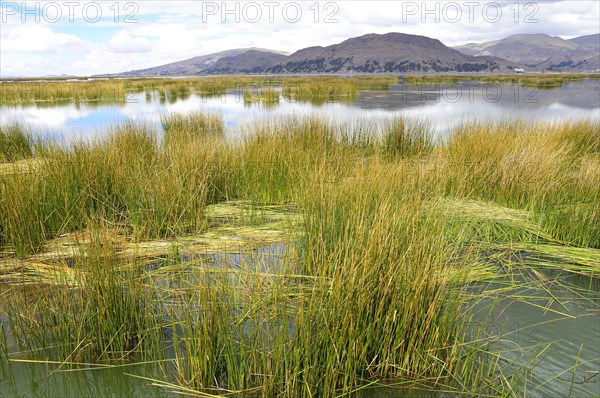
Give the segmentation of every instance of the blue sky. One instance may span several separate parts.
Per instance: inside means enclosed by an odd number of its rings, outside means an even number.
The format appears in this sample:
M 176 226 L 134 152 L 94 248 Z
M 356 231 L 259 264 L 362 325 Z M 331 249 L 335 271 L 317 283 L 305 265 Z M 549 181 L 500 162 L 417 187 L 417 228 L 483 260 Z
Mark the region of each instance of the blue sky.
M 232 48 L 259 47 L 290 52 L 312 45 L 328 45 L 367 33 L 384 33 L 393 31 L 434 37 L 449 45 L 496 40 L 516 33 L 545 33 L 567 38 L 600 32 L 600 1 L 540 1 L 536 2 L 504 1 L 258 1 L 201 2 L 183 1 L 10 1 L 0 0 L 0 76 L 87 75 L 118 72 L 154 66 Z

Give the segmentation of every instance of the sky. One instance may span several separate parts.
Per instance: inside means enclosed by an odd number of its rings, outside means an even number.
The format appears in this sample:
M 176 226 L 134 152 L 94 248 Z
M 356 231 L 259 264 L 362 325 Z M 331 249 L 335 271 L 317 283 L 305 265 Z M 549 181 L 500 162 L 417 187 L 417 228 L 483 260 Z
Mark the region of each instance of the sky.
M 600 32 L 600 0 L 525 1 L 317 1 L 120 1 L 116 0 L 100 1 L 0 1 L 0 77 L 66 75 L 85 76 L 147 68 L 228 49 L 254 47 L 291 52 L 310 46 L 325 46 L 368 33 L 399 32 L 426 36 L 438 39 L 448 46 L 496 40 L 515 34 L 528 33 L 544 33 L 566 39 Z

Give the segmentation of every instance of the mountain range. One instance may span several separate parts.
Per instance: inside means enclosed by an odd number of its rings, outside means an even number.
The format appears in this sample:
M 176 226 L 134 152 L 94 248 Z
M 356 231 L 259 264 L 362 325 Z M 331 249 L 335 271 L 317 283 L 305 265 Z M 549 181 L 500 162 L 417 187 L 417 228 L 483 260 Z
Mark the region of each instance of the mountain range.
M 222 51 L 156 67 L 125 72 L 119 75 L 160 76 L 210 74 L 267 74 L 342 73 L 471 72 L 509 72 L 516 68 L 540 71 L 594 71 L 600 68 L 600 34 L 579 37 L 568 40 L 543 34 L 522 34 L 491 42 L 473 43 L 452 48 L 448 47 L 438 40 L 427 37 L 393 32 L 385 34 L 370 34 L 348 39 L 340 43 L 324 47 L 316 46 L 302 49 L 291 54 L 279 51 L 257 48 L 245 48 Z
M 148 76 L 194 75 L 209 73 L 209 69 L 219 62 L 221 59 L 230 58 L 248 52 L 252 52 L 267 56 L 271 54 L 284 56 L 289 55 L 289 53 L 253 47 L 249 48 L 233 49 L 196 57 L 160 66 L 139 70 L 134 70 L 120 74 L 123 75 Z M 222 68 L 223 64 L 218 64 L 217 68 Z
M 600 34 L 591 35 L 578 37 L 568 40 L 543 34 L 520 34 L 510 36 L 501 40 L 481 43 L 471 43 L 463 46 L 455 47 L 455 49 L 469 55 L 476 56 L 493 56 L 502 58 L 515 63 L 520 63 L 529 68 L 554 71 L 563 70 L 594 70 L 600 68 Z

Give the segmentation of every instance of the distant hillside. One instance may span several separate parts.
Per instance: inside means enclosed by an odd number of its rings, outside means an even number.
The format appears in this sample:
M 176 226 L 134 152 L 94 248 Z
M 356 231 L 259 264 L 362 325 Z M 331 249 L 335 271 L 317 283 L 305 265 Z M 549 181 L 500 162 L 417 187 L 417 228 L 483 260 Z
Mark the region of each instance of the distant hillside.
M 600 33 L 590 35 L 577 37 L 569 40 L 568 41 L 572 42 L 580 46 L 590 48 L 600 52 Z
M 455 49 L 467 55 L 478 56 L 490 56 L 503 58 L 509 61 L 523 64 L 530 68 L 545 70 L 594 70 L 600 67 L 600 56 L 597 49 L 593 49 L 594 35 L 584 36 L 569 40 L 565 40 L 559 37 L 555 37 L 544 34 L 520 34 L 511 36 L 501 40 L 481 43 L 471 43 L 463 46 L 455 47 Z
M 504 60 L 491 57 L 474 57 L 463 54 L 446 46 L 438 40 L 426 37 L 399 33 L 389 33 L 387 34 L 370 34 L 346 40 L 338 44 L 325 47 L 311 47 L 303 49 L 289 56 L 287 61 L 266 70 L 271 73 L 345 73 L 350 72 L 367 73 L 390 72 L 453 72 L 490 71 L 506 69 L 512 66 Z
M 204 72 L 208 74 L 221 74 L 242 73 L 246 74 L 250 73 L 262 73 L 265 69 L 286 61 L 288 57 L 277 53 L 253 50 L 249 50 L 238 55 L 225 57 L 221 58 Z
M 152 76 L 192 75 L 203 74 L 210 68 L 223 58 L 234 57 L 247 52 L 260 52 L 281 55 L 285 55 L 290 54 L 272 50 L 256 48 L 244 48 L 228 50 L 192 58 L 181 61 L 146 69 L 128 71 L 120 74 L 121 75 Z

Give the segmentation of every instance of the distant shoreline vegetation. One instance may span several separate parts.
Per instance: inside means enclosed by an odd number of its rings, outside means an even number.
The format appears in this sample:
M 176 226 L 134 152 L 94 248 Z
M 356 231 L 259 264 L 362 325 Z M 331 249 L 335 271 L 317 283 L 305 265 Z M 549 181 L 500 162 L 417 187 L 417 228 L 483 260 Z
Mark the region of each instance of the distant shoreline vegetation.
M 159 90 L 164 97 L 174 97 L 195 94 L 205 96 L 220 95 L 229 90 L 239 90 L 244 93 L 244 98 L 250 100 L 273 97 L 270 88 L 281 87 L 284 97 L 311 98 L 330 98 L 354 96 L 357 91 L 366 89 L 377 90 L 385 90 L 392 84 L 402 83 L 421 84 L 431 84 L 435 83 L 451 85 L 463 81 L 479 81 L 489 84 L 518 84 L 523 87 L 544 89 L 559 88 L 564 82 L 591 79 L 600 79 L 600 74 L 596 73 L 555 74 L 527 74 L 495 75 L 490 74 L 450 75 L 366 75 L 360 76 L 342 75 L 264 76 L 214 76 L 150 78 L 141 77 L 123 78 L 118 77 L 104 78 L 39 78 L 0 79 L 0 104 L 10 105 L 75 102 L 110 103 L 126 102 L 129 94 Z

